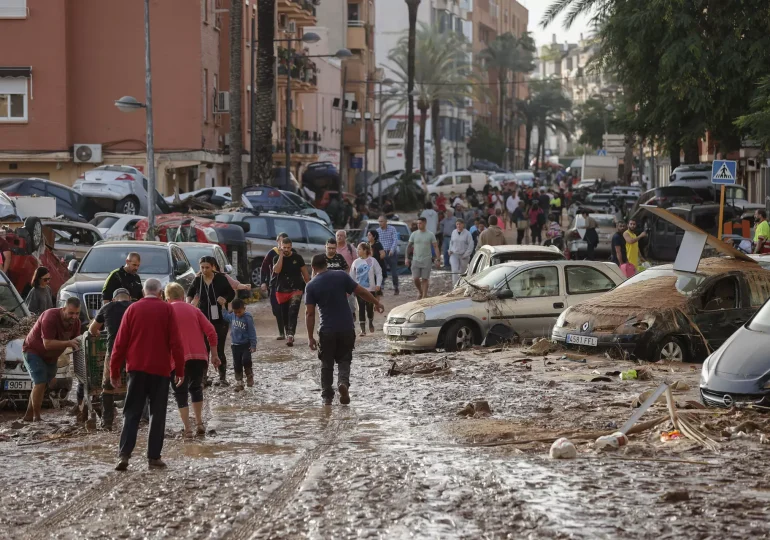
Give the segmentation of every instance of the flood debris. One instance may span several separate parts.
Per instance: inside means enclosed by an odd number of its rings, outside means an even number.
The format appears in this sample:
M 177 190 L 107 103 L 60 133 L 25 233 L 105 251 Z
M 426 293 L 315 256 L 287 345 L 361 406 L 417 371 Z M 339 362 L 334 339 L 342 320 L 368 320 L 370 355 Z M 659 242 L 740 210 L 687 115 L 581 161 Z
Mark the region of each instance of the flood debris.
M 599 437 L 594 443 L 594 448 L 596 451 L 609 450 L 614 450 L 619 448 L 628 444 L 628 437 L 622 431 L 618 431 L 612 434 Z
M 689 501 L 690 497 L 689 492 L 685 490 L 676 490 L 674 491 L 669 491 L 665 493 L 661 496 L 661 501 L 664 502 L 672 503 Z
M 542 355 L 544 356 L 557 351 L 561 349 L 560 345 L 546 339 L 541 339 L 532 343 L 534 344 L 525 351 L 523 351 L 527 354 L 536 355 Z
M 409 375 L 428 375 L 446 373 L 451 372 L 447 359 L 444 358 L 437 361 L 426 361 L 409 363 L 405 363 L 401 365 L 394 361 L 387 373 L 388 376 Z
M 568 438 L 558 438 L 552 445 L 549 451 L 549 455 L 551 459 L 573 459 L 577 457 L 577 450 L 574 444 Z
M 472 403 L 467 403 L 464 408 L 457 412 L 457 416 L 463 416 L 477 418 L 486 418 L 491 416 L 493 412 L 487 400 L 479 400 Z

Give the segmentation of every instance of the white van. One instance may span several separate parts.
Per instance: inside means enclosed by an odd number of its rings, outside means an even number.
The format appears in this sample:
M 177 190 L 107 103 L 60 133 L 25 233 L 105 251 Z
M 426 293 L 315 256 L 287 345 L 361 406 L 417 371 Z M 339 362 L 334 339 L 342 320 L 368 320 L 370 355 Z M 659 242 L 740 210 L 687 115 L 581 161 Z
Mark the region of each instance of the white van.
M 469 186 L 473 187 L 477 191 L 482 191 L 487 182 L 490 182 L 491 187 L 499 187 L 498 183 L 489 179 L 488 175 L 478 172 L 461 171 L 457 171 L 437 176 L 428 186 L 428 194 L 433 203 L 440 192 L 446 196 L 453 192 L 457 195 L 464 194 Z

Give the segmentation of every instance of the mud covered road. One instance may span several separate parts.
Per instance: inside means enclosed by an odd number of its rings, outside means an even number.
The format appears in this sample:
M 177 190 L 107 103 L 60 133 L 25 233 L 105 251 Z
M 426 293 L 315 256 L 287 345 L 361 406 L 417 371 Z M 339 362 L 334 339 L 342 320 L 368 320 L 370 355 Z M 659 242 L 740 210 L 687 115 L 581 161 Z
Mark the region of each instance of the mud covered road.
M 265 301 L 249 307 L 258 319 L 259 351 L 255 356 L 256 387 L 237 394 L 232 388 L 210 388 L 205 411 L 209 432 L 205 438 L 182 441 L 179 417 L 170 402 L 164 458 L 170 466 L 166 471 L 148 471 L 143 454 L 145 427 L 128 473 L 113 472 L 119 432 L 86 433 L 61 411 L 46 411 L 42 426 L 19 426 L 10 412 L 0 417 L 0 538 L 138 538 L 341 538 L 757 538 L 770 536 L 770 491 L 766 469 L 770 448 L 759 440 L 770 428 L 765 417 L 747 413 L 699 414 L 720 444 L 716 453 L 688 440 L 660 443 L 660 432 L 671 428 L 665 423 L 631 438 L 630 445 L 617 451 L 598 453 L 579 434 L 614 431 L 628 419 L 637 396 L 664 380 L 680 383 L 674 399 L 683 407 L 696 399 L 700 365 L 651 365 L 650 380 L 621 381 L 615 372 L 633 368 L 632 363 L 593 357 L 582 363 L 562 359 L 559 351 L 544 356 L 517 349 L 390 357 L 382 333 L 358 339 L 353 368 L 350 406 L 321 407 L 319 362 L 308 348 L 302 323 L 294 350 L 275 340 L 276 332 Z M 577 434 L 578 459 L 559 461 L 548 459 L 549 442 L 525 442 L 569 433 Z M 493 410 L 490 417 L 457 416 L 461 408 L 485 399 Z M 405 372 L 417 362 L 437 369 L 429 373 L 388 376 L 394 360 Z M 387 308 L 415 297 L 406 286 L 400 297 L 385 296 Z M 665 414 L 665 407 L 657 404 L 641 421 Z M 434 284 L 433 293 L 449 285 L 445 275 Z M 62 439 L 40 443 L 56 432 Z

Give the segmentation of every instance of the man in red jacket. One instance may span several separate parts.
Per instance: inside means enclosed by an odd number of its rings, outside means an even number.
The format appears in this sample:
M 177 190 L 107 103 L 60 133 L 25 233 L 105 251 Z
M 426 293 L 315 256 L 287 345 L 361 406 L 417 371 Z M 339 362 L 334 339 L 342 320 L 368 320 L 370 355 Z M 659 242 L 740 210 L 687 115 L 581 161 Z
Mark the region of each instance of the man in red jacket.
M 147 454 L 149 468 L 166 468 L 161 456 L 164 439 L 170 375 L 175 368 L 176 384 L 180 384 L 184 378 L 184 350 L 173 309 L 170 305 L 160 299 L 162 287 L 158 279 L 148 279 L 144 285 L 144 297 L 130 306 L 124 316 L 110 357 L 110 375 L 112 384 L 117 388 L 121 387 L 120 371 L 125 361 L 128 377 L 128 385 L 123 414 L 124 420 L 120 441 L 118 471 L 126 470 L 135 445 L 140 421 L 145 403 L 149 398 L 150 410 L 150 424 Z

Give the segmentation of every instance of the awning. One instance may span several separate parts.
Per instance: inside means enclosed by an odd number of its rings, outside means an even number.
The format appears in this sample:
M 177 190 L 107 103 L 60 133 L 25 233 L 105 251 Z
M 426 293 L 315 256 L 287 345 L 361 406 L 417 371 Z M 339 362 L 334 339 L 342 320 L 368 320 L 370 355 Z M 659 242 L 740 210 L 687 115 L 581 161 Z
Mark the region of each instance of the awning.
M 31 78 L 31 67 L 12 67 L 0 66 L 0 77 L 22 77 Z

